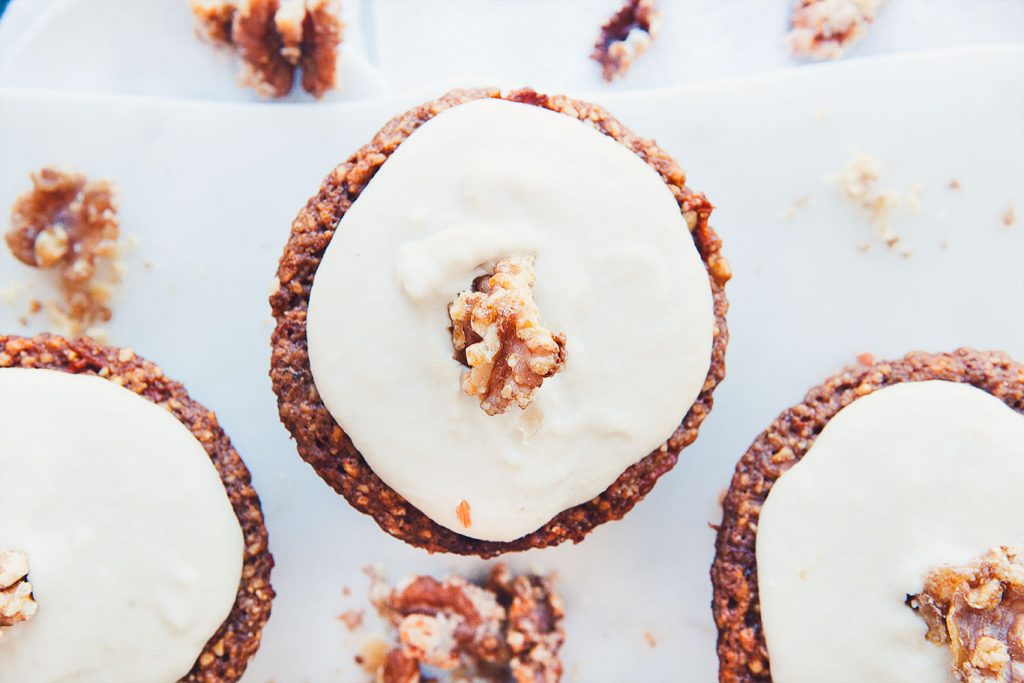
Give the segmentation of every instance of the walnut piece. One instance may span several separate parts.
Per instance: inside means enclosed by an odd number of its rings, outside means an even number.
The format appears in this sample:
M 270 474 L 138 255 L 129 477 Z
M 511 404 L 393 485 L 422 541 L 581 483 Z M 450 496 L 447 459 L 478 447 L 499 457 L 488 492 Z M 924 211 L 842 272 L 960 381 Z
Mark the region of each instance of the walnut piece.
M 390 651 L 376 673 L 379 683 L 415 683 L 424 680 L 420 665 L 428 666 L 472 679 L 501 680 L 516 683 L 556 683 L 561 679 L 562 665 L 557 654 L 565 638 L 561 623 L 564 613 L 562 601 L 552 590 L 550 579 L 533 575 L 514 576 L 502 565 L 496 565 L 483 587 L 454 576 L 442 582 L 431 577 L 419 576 L 391 591 L 384 600 L 376 603 L 380 613 L 398 630 L 398 645 Z
M 0 548 L 0 639 L 3 639 L 4 629 L 30 619 L 35 615 L 38 607 L 33 595 L 33 588 L 27 577 L 29 570 L 28 556 L 23 552 Z
M 908 597 L 907 604 L 921 615 L 928 627 L 927 639 L 937 644 L 948 644 L 952 653 L 952 671 L 957 680 L 963 683 L 1021 683 L 1024 679 L 1024 548 L 995 547 L 964 566 L 939 566 L 926 575 L 923 592 Z
M 189 0 L 199 35 L 211 43 L 235 49 L 242 63 L 240 78 L 243 85 L 250 86 L 261 96 L 269 98 L 284 97 L 292 91 L 297 71 L 301 73 L 300 83 L 306 91 L 318 99 L 337 86 L 338 49 L 344 28 L 337 0 Z
M 34 187 L 17 198 L 12 208 L 10 229 L 5 235 L 6 244 L 17 259 L 30 266 L 58 271 L 63 302 L 53 313 L 69 335 L 77 336 L 94 324 L 108 321 L 112 315 L 108 304 L 118 277 L 113 259 L 117 256 L 120 231 L 114 187 L 106 180 L 88 181 L 84 175 L 48 167 L 30 175 Z
M 603 79 L 609 82 L 626 74 L 634 61 L 647 50 L 660 29 L 661 23 L 661 16 L 656 7 L 655 0 L 627 0 L 623 7 L 611 17 L 602 27 L 600 36 L 590 57 L 601 65 Z
M 792 54 L 820 59 L 834 60 L 840 58 L 847 48 L 865 35 L 884 0 L 794 0 L 790 19 L 791 29 L 785 39 Z
M 455 357 L 470 369 L 462 377 L 462 388 L 467 395 L 480 397 L 481 408 L 489 415 L 504 413 L 513 401 L 522 409 L 529 405 L 537 388 L 564 365 L 566 354 L 564 334 L 551 332 L 541 325 L 539 309 L 533 299 L 534 273 L 532 256 L 513 256 L 499 261 L 493 266 L 493 275 L 477 277 L 472 290 L 460 293 L 449 307 Z

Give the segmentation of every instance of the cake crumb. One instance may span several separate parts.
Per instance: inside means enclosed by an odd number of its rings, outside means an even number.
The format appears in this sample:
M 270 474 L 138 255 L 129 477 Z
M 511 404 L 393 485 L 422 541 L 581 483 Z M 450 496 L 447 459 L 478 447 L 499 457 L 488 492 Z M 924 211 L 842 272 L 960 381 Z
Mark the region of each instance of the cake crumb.
M 450 672 L 453 680 L 490 680 L 555 683 L 562 679 L 563 667 L 558 653 L 564 640 L 564 605 L 552 587 L 553 578 L 529 574 L 513 576 L 503 564 L 493 566 L 485 582 L 477 585 L 457 576 L 440 581 L 428 576 L 417 576 L 388 591 L 382 602 L 372 595 L 381 617 L 394 627 L 398 639 L 394 646 L 375 640 L 370 647 L 365 646 L 357 661 L 379 683 L 416 683 L 425 679 L 424 667 Z
M 99 327 L 110 320 L 112 315 L 110 304 L 123 269 L 118 265 L 121 247 L 119 243 L 120 227 L 115 189 L 108 180 L 89 181 L 83 174 L 47 167 L 29 175 L 34 187 L 18 197 L 11 209 L 11 225 L 4 239 L 12 254 L 25 265 L 56 272 L 61 300 L 30 304 L 29 314 L 45 309 L 55 332 L 73 337 L 81 335 L 85 330 Z
M 658 639 L 648 630 L 643 631 L 643 637 L 645 642 L 649 647 L 653 649 L 658 646 Z
M 873 354 L 866 352 L 857 355 L 856 359 L 859 364 L 866 366 L 870 366 L 875 364 L 876 360 Z
M 790 19 L 790 30 L 785 39 L 791 54 L 822 60 L 834 60 L 840 58 L 849 47 L 865 35 L 884 0 L 793 0 Z
M 362 626 L 364 618 L 364 610 L 346 610 L 337 616 L 336 619 L 342 623 L 350 631 L 354 631 L 358 629 Z
M 961 182 L 957 179 L 954 178 L 949 181 L 947 185 L 947 189 L 954 191 L 959 191 L 962 187 Z
M 240 82 L 251 87 L 262 97 L 279 98 L 288 95 L 293 89 L 297 73 L 303 89 L 317 99 L 338 86 L 338 49 L 344 28 L 337 0 L 189 0 L 199 36 L 212 44 L 233 49 L 241 61 Z
M 1004 226 L 1011 227 L 1017 223 L 1017 210 L 1015 204 L 1010 204 L 1005 211 L 1001 214 L 1000 219 Z
M 647 50 L 660 29 L 662 19 L 654 0 L 627 0 L 622 8 L 617 12 L 602 26 L 600 35 L 595 45 L 591 58 L 600 64 L 604 80 L 608 82 L 625 75 L 635 60 Z

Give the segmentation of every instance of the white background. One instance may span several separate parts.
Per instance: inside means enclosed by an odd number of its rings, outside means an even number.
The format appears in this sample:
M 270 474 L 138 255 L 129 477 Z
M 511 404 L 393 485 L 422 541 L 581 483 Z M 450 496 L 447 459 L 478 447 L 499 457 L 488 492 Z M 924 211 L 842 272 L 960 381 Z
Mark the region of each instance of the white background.
M 435 83 L 530 82 L 594 98 L 643 135 L 653 136 L 688 169 L 691 186 L 704 190 L 718 207 L 713 217 L 736 275 L 730 286 L 728 376 L 696 444 L 627 519 L 598 528 L 583 544 L 510 557 L 515 567 L 558 571 L 569 608 L 566 681 L 582 683 L 713 681 L 716 669 L 708 577 L 718 498 L 736 461 L 758 432 L 809 388 L 865 350 L 889 358 L 913 349 L 1002 348 L 1024 359 L 1024 225 L 1006 228 L 998 217 L 1012 203 L 1024 209 L 1024 51 L 1007 49 L 930 54 L 892 60 L 852 59 L 839 64 L 772 71 L 793 64 L 781 50 L 785 2 L 665 3 L 666 32 L 628 78 L 607 93 L 586 57 L 594 33 L 616 3 L 442 3 L 361 3 L 349 3 L 353 25 L 345 72 L 353 78 L 335 104 L 250 105 L 250 95 L 234 88 L 231 60 L 193 41 L 184 2 L 94 0 L 76 3 L 17 0 L 0 30 L 0 204 L 6 207 L 27 185 L 27 171 L 55 161 L 116 181 L 122 192 L 123 231 L 138 238 L 110 338 L 155 360 L 216 412 L 251 469 L 264 505 L 276 566 L 274 612 L 246 679 L 252 683 L 364 681 L 351 660 L 374 626 L 351 634 L 334 617 L 344 609 L 366 608 L 363 566 L 378 563 L 393 580 L 411 572 L 483 572 L 486 562 L 423 553 L 388 537 L 329 490 L 298 457 L 278 419 L 267 375 L 270 324 L 266 293 L 292 217 L 331 167 L 361 145 L 391 115 L 440 91 Z M 1020 38 L 1024 12 L 1021 2 L 891 3 L 855 54 Z M 878 245 L 862 212 L 839 197 L 823 178 L 846 164 L 854 149 L 870 153 L 883 163 L 883 187 L 903 191 L 922 183 L 922 210 L 899 209 L 892 221 L 914 252 L 906 260 Z M 0 258 L 0 287 L 36 277 L 5 253 Z M 634 88 L 770 70 L 760 76 L 653 90 Z M 25 302 L 0 308 L 0 330 L 32 332 L 17 323 Z M 810 203 L 786 216 L 795 199 L 805 195 Z M 958 193 L 946 188 L 953 177 L 964 185 Z

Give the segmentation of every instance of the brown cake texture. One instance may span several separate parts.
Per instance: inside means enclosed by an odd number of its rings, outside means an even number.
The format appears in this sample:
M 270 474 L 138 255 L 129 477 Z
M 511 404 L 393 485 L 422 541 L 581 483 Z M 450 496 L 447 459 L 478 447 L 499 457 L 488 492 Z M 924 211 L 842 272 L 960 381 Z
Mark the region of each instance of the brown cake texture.
M 249 471 L 219 425 L 214 413 L 190 398 L 183 385 L 166 377 L 158 366 L 141 358 L 129 349 L 101 345 L 87 338 L 69 340 L 46 333 L 30 338 L 0 335 L 0 368 L 35 368 L 99 376 L 117 384 L 166 409 L 188 428 L 205 449 L 218 472 L 243 533 L 244 553 L 242 572 L 235 602 L 227 618 L 205 646 L 192 669 L 179 683 L 230 683 L 240 679 L 249 661 L 259 647 L 262 629 L 269 616 L 274 592 L 270 583 L 270 575 L 274 562 L 268 548 L 267 535 L 259 499 L 251 485 Z
M 963 348 L 951 353 L 931 354 L 914 351 L 900 360 L 875 362 L 870 356 L 863 356 L 859 365 L 849 367 L 809 391 L 803 402 L 783 412 L 768 429 L 760 435 L 738 463 L 729 489 L 723 501 L 723 519 L 717 533 L 716 556 L 711 569 L 713 588 L 712 608 L 718 632 L 719 679 L 721 683 L 766 683 L 772 680 L 768 653 L 760 616 L 756 554 L 756 534 L 761 508 L 776 480 L 805 455 L 830 419 L 856 399 L 883 388 L 903 382 L 938 380 L 966 383 L 988 392 L 1019 413 L 1024 414 L 1024 364 L 1015 361 L 1003 352 L 984 352 Z
M 497 89 L 455 90 L 393 118 L 369 143 L 335 168 L 295 218 L 277 273 L 278 285 L 270 299 L 276 327 L 272 335 L 271 377 L 282 421 L 294 438 L 300 455 L 356 509 L 372 516 L 386 533 L 432 552 L 441 551 L 490 557 L 506 552 L 556 545 L 567 540 L 580 541 L 597 525 L 620 518 L 650 491 L 658 478 L 674 466 L 681 450 L 696 438 L 700 425 L 712 408 L 712 393 L 725 374 L 724 359 L 728 336 L 725 317 L 728 305 L 723 287 L 732 273 L 721 254 L 721 240 L 708 223 L 713 206 L 703 195 L 686 187 L 684 170 L 651 140 L 638 137 L 598 106 L 562 96 L 548 96 L 526 89 L 503 93 Z M 508 543 L 468 538 L 436 524 L 376 476 L 318 396 L 310 368 L 306 335 L 306 313 L 316 271 L 340 220 L 391 153 L 422 124 L 450 107 L 485 98 L 495 98 L 542 107 L 580 120 L 629 148 L 660 174 L 675 198 L 708 271 L 714 302 L 715 330 L 710 368 L 700 395 L 666 443 L 626 470 L 607 490 L 590 501 L 561 512 L 536 531 Z

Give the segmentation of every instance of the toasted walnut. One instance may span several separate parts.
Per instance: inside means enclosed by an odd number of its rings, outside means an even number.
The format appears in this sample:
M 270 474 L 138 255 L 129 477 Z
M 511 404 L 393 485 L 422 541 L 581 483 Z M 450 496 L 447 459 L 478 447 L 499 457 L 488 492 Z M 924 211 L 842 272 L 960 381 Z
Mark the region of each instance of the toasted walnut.
M 456 576 L 440 582 L 430 577 L 418 577 L 390 592 L 386 600 L 376 603 L 381 615 L 397 628 L 399 644 L 383 660 L 376 674 L 379 683 L 408 683 L 421 680 L 420 664 L 452 672 L 457 677 L 530 683 L 557 683 L 563 669 L 557 654 L 565 637 L 560 623 L 564 613 L 561 601 L 552 591 L 549 579 L 536 576 L 512 576 L 503 565 L 497 565 L 482 588 Z
M 953 658 L 952 671 L 957 680 L 966 683 L 996 682 L 1003 683 L 1019 683 L 1024 680 L 1024 549 L 1002 547 L 993 549 L 966 565 L 937 567 L 926 576 L 922 593 L 908 597 L 907 604 L 918 611 L 928 626 L 927 638 L 937 644 L 949 644 Z
M 791 13 L 791 29 L 786 39 L 791 52 L 797 55 L 830 60 L 838 59 L 849 46 L 865 35 L 884 0 L 794 0 Z
M 602 26 L 601 32 L 591 57 L 601 65 L 604 80 L 609 82 L 625 74 L 636 59 L 647 50 L 660 28 L 662 18 L 655 5 L 655 0 L 626 0 L 625 5 Z
M 12 208 L 10 229 L 5 236 L 6 243 L 14 256 L 27 265 L 39 268 L 59 270 L 63 304 L 56 309 L 54 317 L 66 323 L 66 333 L 76 336 L 94 324 L 109 321 L 111 313 L 108 305 L 113 285 L 119 280 L 113 260 L 117 253 L 120 230 L 114 188 L 107 180 L 89 181 L 83 175 L 47 167 L 31 175 L 33 189 L 17 198 Z
M 284 97 L 292 91 L 297 71 L 301 71 L 301 85 L 308 93 L 318 98 L 337 87 L 337 58 L 344 25 L 341 21 L 337 0 L 189 0 L 201 37 L 215 44 L 235 48 L 242 63 L 240 81 L 266 98 Z
M 0 548 L 0 639 L 3 638 L 4 629 L 30 619 L 34 616 L 38 608 L 34 598 L 32 585 L 27 578 L 29 571 L 28 556 L 23 552 Z
M 472 290 L 460 293 L 449 307 L 455 358 L 471 369 L 463 375 L 462 387 L 467 395 L 480 397 L 481 407 L 489 416 L 503 413 L 513 401 L 522 409 L 529 405 L 537 388 L 563 366 L 566 355 L 564 334 L 551 332 L 542 326 L 539 311 L 532 294 L 534 282 L 533 258 L 512 256 L 494 264 L 493 275 L 478 277 Z
M 564 631 L 560 626 L 564 613 L 564 605 L 561 599 L 553 590 L 550 578 L 534 575 L 512 576 L 504 565 L 497 565 L 492 572 L 485 587 L 497 594 L 500 603 L 507 606 L 508 620 L 505 639 L 511 653 L 509 667 L 514 683 L 557 683 L 561 678 L 563 667 L 558 653 L 564 641 Z

